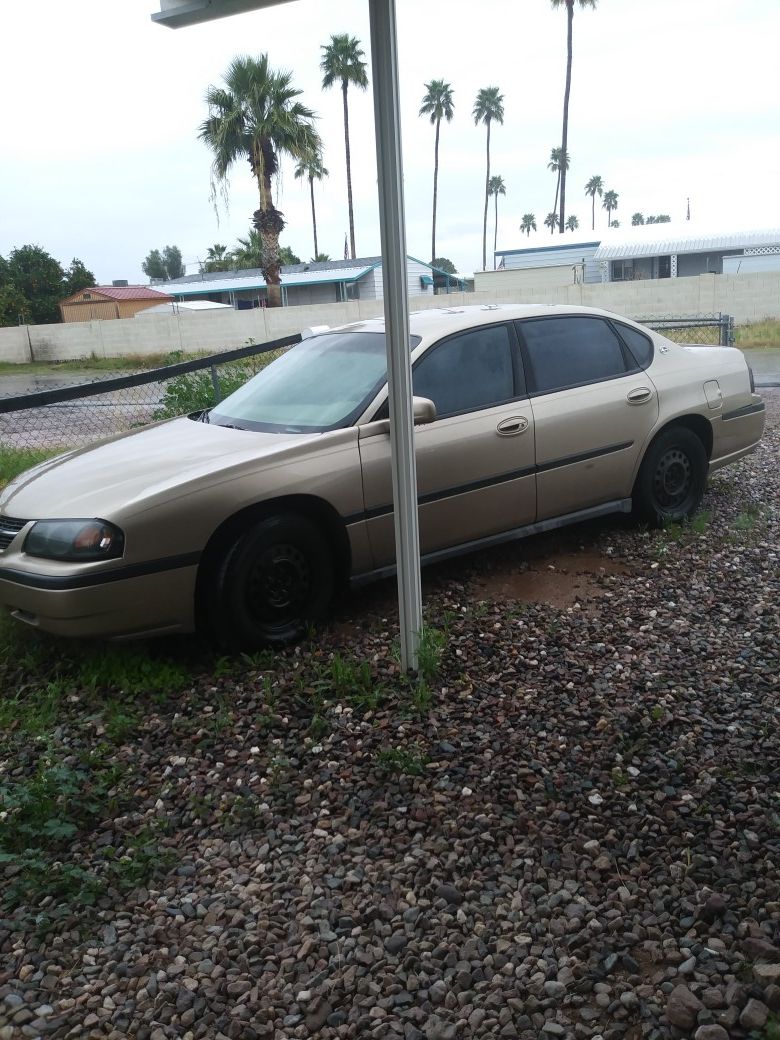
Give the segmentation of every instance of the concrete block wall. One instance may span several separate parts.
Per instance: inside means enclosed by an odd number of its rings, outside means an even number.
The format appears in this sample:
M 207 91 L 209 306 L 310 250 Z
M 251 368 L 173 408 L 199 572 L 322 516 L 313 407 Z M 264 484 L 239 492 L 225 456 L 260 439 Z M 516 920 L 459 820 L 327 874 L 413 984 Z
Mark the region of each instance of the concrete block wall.
M 98 357 L 114 357 L 174 352 L 215 352 L 240 347 L 250 342 L 265 342 L 320 324 L 334 326 L 380 316 L 383 312 L 383 300 L 364 300 L 276 309 L 208 311 L 174 315 L 153 315 L 132 319 L 0 328 L 0 361 L 19 363 Z M 505 272 L 487 272 L 488 282 L 476 277 L 476 293 L 453 293 L 446 296 L 418 295 L 410 297 L 410 310 L 493 303 L 534 303 L 596 306 L 632 317 L 646 318 L 723 312 L 733 315 L 739 325 L 780 316 L 780 272 L 727 275 L 708 274 L 687 278 L 521 288 L 501 277 Z

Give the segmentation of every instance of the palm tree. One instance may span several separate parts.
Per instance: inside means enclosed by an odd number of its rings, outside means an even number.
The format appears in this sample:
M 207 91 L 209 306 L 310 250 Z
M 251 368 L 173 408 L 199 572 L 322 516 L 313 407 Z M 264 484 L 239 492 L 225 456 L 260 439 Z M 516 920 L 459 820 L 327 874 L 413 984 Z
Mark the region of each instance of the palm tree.
M 590 178 L 585 187 L 585 193 L 591 197 L 592 201 L 592 230 L 595 230 L 595 195 L 602 196 L 604 188 L 601 176 L 595 175 Z
M 482 268 L 486 270 L 486 233 L 490 176 L 490 134 L 492 120 L 503 124 L 504 113 L 503 104 L 503 97 L 497 87 L 487 87 L 479 90 L 473 108 L 473 115 L 475 126 L 484 123 L 487 129 L 486 148 L 487 161 L 486 168 L 485 193 L 483 225 L 483 245 Z
M 550 0 L 554 9 L 565 6 L 567 13 L 567 61 L 563 112 L 561 154 L 568 157 L 568 113 L 571 84 L 572 56 L 572 38 L 574 7 L 575 0 Z M 566 166 L 561 169 L 560 180 L 560 206 L 559 225 L 562 234 L 564 230 L 565 210 Z M 581 9 L 596 8 L 596 0 L 578 0 Z
M 307 178 L 309 182 L 311 203 L 315 257 L 318 253 L 317 230 L 313 185 L 315 180 L 321 180 L 328 175 L 329 171 L 323 166 L 321 154 L 315 154 L 299 160 L 296 166 L 294 174 L 296 179 Z
M 530 231 L 537 231 L 537 226 L 535 216 L 533 213 L 527 213 L 523 215 L 520 227 L 521 232 L 525 232 L 529 238 L 530 236 Z
M 432 222 L 431 264 L 436 257 L 436 229 L 437 191 L 439 160 L 439 146 L 440 124 L 442 117 L 451 122 L 454 113 L 453 94 L 451 85 L 442 80 L 433 80 L 425 84 L 426 90 L 419 113 L 420 116 L 426 115 L 430 117 L 430 122 L 435 125 L 434 168 Z
M 551 211 L 546 217 L 543 224 L 550 229 L 552 235 L 558 225 L 559 218 L 557 212 Z
M 228 269 L 231 262 L 232 258 L 227 246 L 219 244 L 215 244 L 207 249 L 206 261 L 203 265 L 203 270 L 210 273 L 222 271 Z
M 506 189 L 502 176 L 494 176 L 490 178 L 488 189 L 489 194 L 495 197 L 495 214 L 494 237 L 494 255 L 497 247 L 497 207 L 499 195 L 506 195 Z
M 566 229 L 572 231 L 572 232 L 578 229 L 579 225 L 578 218 L 574 214 L 566 219 Z
M 233 264 L 236 269 L 262 268 L 263 258 L 263 244 L 260 234 L 256 229 L 251 228 L 247 237 L 237 239 L 237 243 L 232 252 Z
M 618 194 L 611 190 L 604 192 L 602 207 L 607 210 L 608 216 L 608 226 L 611 226 L 611 215 L 618 207 Z
M 311 259 L 310 263 L 319 263 L 328 262 L 332 259 L 329 254 L 322 253 L 318 253 L 313 257 Z
M 213 152 L 212 191 L 220 184 L 226 193 L 228 173 L 239 158 L 248 160 L 258 187 L 260 204 L 254 215 L 253 224 L 261 239 L 260 265 L 268 288 L 269 306 L 281 306 L 279 236 L 285 225 L 284 217 L 275 207 L 272 195 L 272 179 L 278 173 L 280 153 L 299 159 L 321 150 L 321 143 L 313 124 L 315 114 L 297 99 L 301 92 L 291 85 L 291 73 L 274 71 L 269 65 L 267 54 L 256 57 L 242 56 L 234 58 L 224 76 L 225 87 L 208 86 L 206 94 L 209 115 L 199 129 L 199 136 Z
M 643 214 L 640 212 L 635 212 L 632 216 L 632 226 L 639 226 L 645 224 L 645 220 Z
M 550 161 L 548 164 L 548 169 L 557 174 L 556 188 L 554 208 L 557 212 L 562 170 L 561 157 L 562 153 L 560 148 L 552 148 L 550 156 Z M 565 169 L 568 171 L 570 164 L 570 157 L 567 153 L 565 160 Z
M 323 54 L 320 65 L 323 76 L 322 87 L 328 89 L 338 82 L 342 88 L 348 201 L 348 208 L 351 256 L 353 260 L 356 256 L 351 173 L 351 159 L 349 133 L 348 88 L 351 84 L 363 90 L 367 89 L 368 83 L 364 53 L 357 38 L 344 34 L 331 35 L 330 44 L 322 46 Z

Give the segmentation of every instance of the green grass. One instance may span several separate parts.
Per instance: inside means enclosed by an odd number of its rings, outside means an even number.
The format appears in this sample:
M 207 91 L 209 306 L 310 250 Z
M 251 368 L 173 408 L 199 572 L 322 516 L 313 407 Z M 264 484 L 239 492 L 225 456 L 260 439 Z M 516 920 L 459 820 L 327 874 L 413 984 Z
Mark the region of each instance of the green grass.
M 415 745 L 408 748 L 398 748 L 400 747 L 382 749 L 377 753 L 376 762 L 383 771 L 415 776 L 422 775 L 429 760 L 428 756 L 420 751 L 419 747 Z
M 29 449 L 9 448 L 0 446 L 0 489 L 16 476 L 39 463 L 60 453 L 60 450 Z
M 87 866 L 71 852 L 74 842 L 88 841 L 102 821 L 121 815 L 133 802 L 138 781 L 116 753 L 142 729 L 145 715 L 172 692 L 189 686 L 192 671 L 156 646 L 118 646 L 67 641 L 43 636 L 3 615 L 0 622 L 0 758 L 15 765 L 0 778 L 0 869 L 11 867 L 0 888 L 0 911 L 20 915 L 44 932 L 61 918 L 77 912 L 88 924 L 88 911 L 108 889 L 127 890 L 164 872 L 170 861 L 170 852 L 160 846 L 155 835 L 144 833 L 122 835 L 122 847 L 103 849 Z
M 764 321 L 742 326 L 735 327 L 735 346 L 742 348 L 780 347 L 780 319 L 765 319 Z
M 120 372 L 145 370 L 160 367 L 169 363 L 167 353 L 161 352 L 145 355 L 130 355 L 122 357 L 99 357 L 95 355 L 78 359 L 58 362 L 37 362 L 21 364 L 0 361 L 0 374 L 34 375 L 60 375 L 67 372 L 98 371 Z M 203 352 L 187 354 L 186 359 L 191 360 L 207 355 Z

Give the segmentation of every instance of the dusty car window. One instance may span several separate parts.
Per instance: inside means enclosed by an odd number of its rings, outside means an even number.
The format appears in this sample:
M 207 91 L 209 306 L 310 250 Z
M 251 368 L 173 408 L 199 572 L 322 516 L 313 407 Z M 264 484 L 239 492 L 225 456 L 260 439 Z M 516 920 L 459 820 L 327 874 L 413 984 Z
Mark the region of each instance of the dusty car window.
M 514 395 L 514 381 L 511 344 L 508 327 L 499 325 L 480 328 L 455 336 L 433 347 L 423 355 L 414 368 L 413 379 L 414 395 L 431 399 L 435 403 L 438 416 L 442 416 L 480 409 L 512 399 Z
M 536 393 L 545 393 L 569 387 L 616 377 L 627 372 L 621 343 L 607 322 L 598 318 L 582 317 L 530 319 L 517 324 L 525 344 L 530 367 L 530 381 Z
M 250 429 L 291 432 L 320 432 L 351 424 L 386 381 L 385 335 L 379 332 L 343 332 L 316 336 L 301 342 L 220 403 L 210 414 L 210 422 Z M 419 343 L 421 337 L 409 337 L 412 348 Z

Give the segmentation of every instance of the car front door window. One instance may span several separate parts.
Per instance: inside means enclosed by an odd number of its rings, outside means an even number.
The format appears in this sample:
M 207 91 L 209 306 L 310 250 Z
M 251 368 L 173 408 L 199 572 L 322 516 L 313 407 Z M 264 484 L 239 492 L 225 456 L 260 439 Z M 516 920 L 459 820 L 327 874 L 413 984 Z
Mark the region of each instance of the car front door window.
M 416 364 L 413 373 L 414 395 L 431 399 L 436 407 L 438 418 L 478 410 L 508 401 L 515 397 L 515 382 L 510 331 L 506 325 L 495 325 L 469 331 L 450 338 L 432 347 Z

